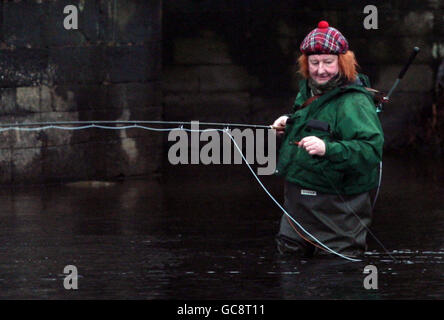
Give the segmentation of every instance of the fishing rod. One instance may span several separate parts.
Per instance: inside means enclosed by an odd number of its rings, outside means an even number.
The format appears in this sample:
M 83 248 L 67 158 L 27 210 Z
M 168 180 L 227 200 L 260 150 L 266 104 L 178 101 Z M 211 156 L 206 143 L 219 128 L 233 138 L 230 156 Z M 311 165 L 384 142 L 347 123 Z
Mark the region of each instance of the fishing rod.
M 407 62 L 401 70 L 397 78 L 386 96 L 382 97 L 382 98 L 379 103 L 376 107 L 376 112 L 379 113 L 383 111 L 383 104 L 388 103 L 392 94 L 399 84 L 401 80 L 404 76 L 411 64 L 420 50 L 420 48 L 415 46 L 413 49 L 412 53 L 411 53 Z M 382 160 L 379 165 L 379 180 L 377 189 L 374 200 L 373 201 L 372 208 L 374 208 L 376 203 L 377 197 L 378 199 L 381 184 L 382 174 Z
M 89 125 L 93 127 L 95 126 L 110 125 L 126 125 L 130 124 L 135 126 L 148 124 L 153 125 L 166 125 L 189 126 L 193 124 L 197 124 L 200 126 L 231 128 L 243 128 L 266 129 L 272 129 L 273 127 L 269 125 L 265 125 L 232 123 L 209 122 L 191 121 L 178 121 L 144 120 L 89 120 L 87 121 L 64 121 L 42 122 L 16 123 L 0 124 L 0 128 L 9 128 L 11 129 L 25 127 L 53 126 L 76 125 Z
M 407 62 L 403 68 L 400 72 L 397 78 L 386 96 L 383 96 L 380 102 L 377 106 L 377 109 L 376 109 L 378 113 L 383 111 L 383 104 L 389 102 L 390 98 L 394 91 L 397 87 L 407 71 L 413 61 L 420 50 L 420 48 L 415 46 Z

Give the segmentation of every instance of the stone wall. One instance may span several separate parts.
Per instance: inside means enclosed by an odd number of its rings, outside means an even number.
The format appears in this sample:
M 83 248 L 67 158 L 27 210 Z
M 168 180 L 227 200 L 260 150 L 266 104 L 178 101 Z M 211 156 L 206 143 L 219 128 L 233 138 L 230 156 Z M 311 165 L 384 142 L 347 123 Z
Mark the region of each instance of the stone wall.
M 0 119 L 1 124 L 44 121 L 111 120 L 131 120 L 160 119 L 162 115 L 162 101 L 160 80 L 161 70 L 161 0 L 138 1 L 126 0 L 104 0 L 98 1 L 66 0 L 41 1 L 0 1 L 0 66 L 1 70 L 0 87 L 1 104 Z M 97 129 L 74 131 L 51 130 L 36 132 L 9 131 L 0 133 L 0 182 L 5 183 L 27 183 L 90 179 L 109 179 L 117 177 L 149 174 L 159 168 L 162 148 L 162 139 L 158 134 L 135 129 L 124 131 L 108 131 Z M 62 24 L 66 15 L 62 12 L 66 5 L 75 5 L 78 9 L 78 30 L 66 30 Z
M 318 21 L 325 19 L 345 35 L 361 66 L 361 72 L 369 75 L 374 88 L 388 92 L 415 45 L 422 50 L 395 92 L 381 117 L 386 137 L 386 150 L 398 150 L 410 144 L 412 130 L 420 114 L 431 110 L 433 102 L 433 90 L 436 71 L 444 52 L 443 0 L 415 1 L 408 0 L 372 1 L 341 0 L 299 1 L 207 1 L 165 1 L 163 22 L 164 46 L 163 57 L 164 61 L 163 78 L 165 119 L 192 119 L 222 121 L 238 121 L 262 124 L 269 124 L 278 116 L 289 111 L 298 88 L 295 61 L 298 55 L 298 46 L 309 31 L 316 27 Z M 364 6 L 374 4 L 378 10 L 378 29 L 368 30 L 364 28 Z

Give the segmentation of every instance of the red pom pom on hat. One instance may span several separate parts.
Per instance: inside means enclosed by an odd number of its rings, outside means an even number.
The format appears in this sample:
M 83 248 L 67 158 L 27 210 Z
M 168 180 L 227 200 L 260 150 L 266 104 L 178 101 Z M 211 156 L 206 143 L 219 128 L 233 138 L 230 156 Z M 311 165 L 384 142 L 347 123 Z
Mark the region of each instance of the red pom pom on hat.
M 320 21 L 318 24 L 318 28 L 323 29 L 325 29 L 329 27 L 329 25 L 327 21 Z
M 311 31 L 305 38 L 301 44 L 300 47 L 301 52 L 305 54 L 344 54 L 348 49 L 348 43 L 345 37 L 341 34 L 339 30 L 329 26 L 328 22 L 323 20 L 318 23 L 318 27 Z

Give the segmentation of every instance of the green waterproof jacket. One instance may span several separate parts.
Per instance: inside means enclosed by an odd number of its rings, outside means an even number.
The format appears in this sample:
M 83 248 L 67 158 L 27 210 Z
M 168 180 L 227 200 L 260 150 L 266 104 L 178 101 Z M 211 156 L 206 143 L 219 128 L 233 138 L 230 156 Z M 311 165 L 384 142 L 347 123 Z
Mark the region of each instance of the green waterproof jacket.
M 286 180 L 305 188 L 325 193 L 355 194 L 368 191 L 376 187 L 378 183 L 378 167 L 381 160 L 384 139 L 382 129 L 373 100 L 372 94 L 367 91 L 364 86 L 369 86 L 368 79 L 365 75 L 360 75 L 356 83 L 335 88 L 321 96 L 303 109 L 299 108 L 311 95 L 307 80 L 302 80 L 299 86 L 300 90 L 296 98 L 293 108 L 293 112 L 287 122 L 282 144 L 279 153 L 279 158 L 276 170 L 277 175 L 284 176 Z M 312 156 L 303 148 L 299 148 L 296 142 L 307 136 L 317 136 L 325 141 L 326 151 L 325 156 Z M 318 129 L 308 128 L 307 124 L 310 119 L 319 120 L 329 125 L 329 132 Z

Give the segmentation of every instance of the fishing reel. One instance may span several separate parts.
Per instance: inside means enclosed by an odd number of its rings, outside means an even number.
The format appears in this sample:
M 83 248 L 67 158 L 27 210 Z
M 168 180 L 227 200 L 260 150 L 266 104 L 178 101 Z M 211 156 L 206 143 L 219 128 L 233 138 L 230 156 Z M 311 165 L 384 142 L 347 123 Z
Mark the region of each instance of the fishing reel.
M 376 107 L 376 112 L 378 113 L 383 111 L 383 105 L 389 102 L 390 98 L 383 92 L 370 88 L 366 88 L 368 92 L 369 91 L 372 94 L 374 103 Z

